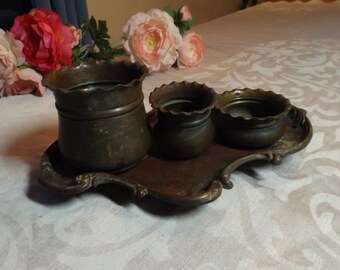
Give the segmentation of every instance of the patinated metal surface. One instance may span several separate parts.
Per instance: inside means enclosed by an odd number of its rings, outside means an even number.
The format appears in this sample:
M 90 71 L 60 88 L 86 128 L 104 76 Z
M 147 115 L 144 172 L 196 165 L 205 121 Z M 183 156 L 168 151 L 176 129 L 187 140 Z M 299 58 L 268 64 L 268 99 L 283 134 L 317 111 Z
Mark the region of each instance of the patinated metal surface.
M 165 159 L 158 155 L 156 149 L 151 150 L 148 157 L 129 170 L 118 174 L 113 174 L 109 172 L 102 172 L 78 171 L 73 168 L 62 158 L 56 141 L 49 147 L 43 155 L 41 160 L 39 181 L 44 185 L 56 191 L 67 194 L 75 194 L 104 183 L 112 183 L 122 185 L 131 189 L 136 196 L 141 197 L 149 195 L 171 203 L 182 205 L 198 205 L 210 202 L 216 199 L 220 196 L 223 187 L 230 188 L 234 185 L 230 179 L 230 175 L 238 166 L 253 160 L 267 160 L 279 165 L 284 156 L 299 151 L 307 146 L 312 137 L 312 127 L 310 121 L 305 116 L 305 111 L 293 106 L 286 123 L 284 135 L 273 145 L 259 149 L 247 149 L 228 146 L 215 142 L 203 153 L 194 159 L 177 161 Z M 152 127 L 157 120 L 155 113 L 149 113 L 148 118 Z
M 59 118 L 59 130 L 58 141 L 59 149 L 65 159 L 76 167 L 97 170 L 123 171 L 133 166 L 145 157 L 151 145 L 151 133 L 146 118 L 146 114 L 143 101 L 142 82 L 148 72 L 146 67 L 135 63 L 108 61 L 98 61 L 90 64 L 84 64 L 77 66 L 68 66 L 48 74 L 44 79 L 43 83 L 52 90 L 55 97 Z
M 287 116 L 291 109 L 291 104 L 289 100 L 282 95 L 273 92 L 260 89 L 252 89 L 246 88 L 244 89 L 235 89 L 232 91 L 227 91 L 218 95 L 216 105 L 214 122 L 219 130 L 220 140 L 221 143 L 232 144 L 239 146 L 248 148 L 253 147 L 257 148 L 267 146 L 276 142 L 284 134 L 285 130 Z
M 214 90 L 204 84 L 200 84 L 195 82 L 191 83 L 184 81 L 182 82 L 173 82 L 167 85 L 163 85 L 152 92 L 149 98 L 151 106 L 156 110 L 158 120 L 156 125 L 153 130 L 155 142 L 160 152 L 165 156 L 176 159 L 187 159 L 195 157 L 199 155 L 209 147 L 214 138 L 214 126 L 211 119 L 211 111 L 215 104 L 216 98 L 216 94 Z

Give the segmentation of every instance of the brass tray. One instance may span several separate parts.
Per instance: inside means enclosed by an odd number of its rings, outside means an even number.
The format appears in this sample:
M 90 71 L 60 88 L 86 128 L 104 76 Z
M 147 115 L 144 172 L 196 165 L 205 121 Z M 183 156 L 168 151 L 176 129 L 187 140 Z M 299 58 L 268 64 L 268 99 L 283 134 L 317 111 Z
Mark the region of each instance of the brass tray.
M 255 160 L 265 160 L 270 161 L 274 164 L 280 164 L 283 157 L 301 150 L 307 146 L 312 137 L 312 126 L 304 110 L 293 107 L 282 138 L 274 144 L 268 147 L 259 149 L 242 149 L 224 145 L 214 142 L 208 150 L 196 158 L 182 161 L 167 160 L 160 157 L 152 149 L 147 157 L 131 169 L 121 173 L 113 174 L 109 172 L 88 172 L 78 171 L 64 161 L 59 151 L 57 140 L 42 155 L 40 166 L 39 182 L 48 188 L 64 194 L 76 194 L 105 183 L 110 183 L 122 185 L 131 189 L 134 195 L 141 198 L 148 195 L 173 204 L 191 206 L 204 204 L 215 200 L 221 195 L 223 188 L 231 189 L 233 185 L 230 179 L 231 173 L 242 164 Z M 148 120 L 151 126 L 158 120 L 156 115 L 153 111 L 148 114 Z

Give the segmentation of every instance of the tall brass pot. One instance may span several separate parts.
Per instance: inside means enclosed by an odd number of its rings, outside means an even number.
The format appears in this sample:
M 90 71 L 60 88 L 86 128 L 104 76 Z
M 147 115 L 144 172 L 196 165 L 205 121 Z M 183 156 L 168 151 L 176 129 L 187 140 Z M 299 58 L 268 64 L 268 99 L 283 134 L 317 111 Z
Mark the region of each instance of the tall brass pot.
M 145 157 L 151 144 L 151 134 L 146 119 L 146 114 L 143 101 L 142 83 L 147 73 L 147 68 L 136 63 L 119 62 L 111 61 L 99 61 L 72 67 L 65 67 L 60 70 L 49 73 L 43 80 L 44 85 L 53 91 L 59 116 L 59 126 L 58 145 L 63 157 L 72 165 L 87 170 L 107 170 L 116 172 L 125 170 L 135 165 Z

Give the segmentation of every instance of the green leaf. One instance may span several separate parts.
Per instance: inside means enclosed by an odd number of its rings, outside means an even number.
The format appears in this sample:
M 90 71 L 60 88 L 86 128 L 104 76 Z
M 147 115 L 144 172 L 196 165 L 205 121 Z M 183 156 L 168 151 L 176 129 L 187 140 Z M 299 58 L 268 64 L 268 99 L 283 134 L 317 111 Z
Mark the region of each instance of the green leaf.
M 165 6 L 164 8 L 163 6 L 163 11 L 167 12 L 170 16 L 172 16 L 171 13 L 172 11 L 169 6 Z
M 188 21 L 182 21 L 183 17 L 183 15 L 180 11 L 181 9 L 176 10 L 178 11 L 172 10 L 171 9 L 171 8 L 167 6 L 166 5 L 163 9 L 163 11 L 167 12 L 174 20 L 174 24 L 178 27 L 179 30 L 181 35 L 184 36 L 187 31 L 189 31 L 193 22 L 193 19 L 192 19 Z
M 101 60 L 113 58 L 116 55 L 122 54 L 124 52 L 123 48 L 112 48 L 110 44 L 108 30 L 106 21 L 102 20 L 96 21 L 93 16 L 89 20 L 82 23 L 80 27 L 83 32 L 88 32 L 93 40 L 93 44 L 89 45 L 79 45 L 73 48 L 73 63 L 86 62 L 90 62 L 96 59 Z

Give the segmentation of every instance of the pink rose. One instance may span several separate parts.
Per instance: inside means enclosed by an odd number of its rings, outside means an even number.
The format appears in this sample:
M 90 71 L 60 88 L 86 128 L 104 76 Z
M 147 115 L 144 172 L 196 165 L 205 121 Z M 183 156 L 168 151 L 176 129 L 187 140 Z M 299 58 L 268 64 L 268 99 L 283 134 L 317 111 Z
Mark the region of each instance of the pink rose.
M 200 35 L 195 32 L 191 31 L 193 32 L 188 32 L 183 38 L 183 42 L 181 47 L 179 49 L 179 57 L 177 61 L 177 64 L 180 69 L 182 69 L 198 65 L 203 59 L 204 53 L 204 44 L 203 39 Z
M 189 9 L 187 5 L 184 5 L 184 7 L 183 5 L 179 11 L 180 14 L 182 14 L 182 21 L 188 21 L 192 20 L 192 16 Z
M 177 27 L 175 25 L 172 17 L 167 13 L 158 9 L 153 9 L 146 13 L 138 13 L 130 18 L 129 20 L 123 28 L 123 45 L 126 52 L 131 55 L 131 61 L 141 63 L 147 66 L 150 72 L 159 71 L 166 71 L 174 64 L 178 56 L 177 50 L 182 42 L 182 38 Z
M 74 42 L 74 36 L 69 27 L 63 24 L 59 15 L 51 10 L 42 8 L 31 9 L 29 14 L 16 17 L 14 24 L 10 31 L 12 32 L 15 38 L 23 42 L 24 46 L 23 51 L 27 61 L 30 64 L 42 73 L 46 73 L 52 70 L 57 70 L 61 68 L 61 64 L 72 64 L 72 45 Z
M 72 48 L 78 45 L 79 45 L 79 43 L 82 37 L 82 31 L 81 29 L 77 29 L 75 26 L 71 25 L 67 25 L 68 29 L 69 28 L 73 35 L 73 43 L 71 45 Z
M 0 85 L 2 84 L 3 90 L 3 94 L 6 96 L 21 94 L 26 94 L 34 92 L 37 96 L 41 96 L 44 94 L 45 90 L 41 83 L 42 79 L 42 75 L 38 73 L 34 70 L 29 68 L 22 69 L 17 69 L 12 73 L 6 77 Z
M 18 40 L 14 40 L 12 33 L 8 32 L 4 32 L 1 28 L 0 30 L 0 79 L 7 76 L 14 71 L 15 67 L 20 65 L 24 63 L 25 59 L 23 54 L 22 52 L 23 46 L 22 42 Z

